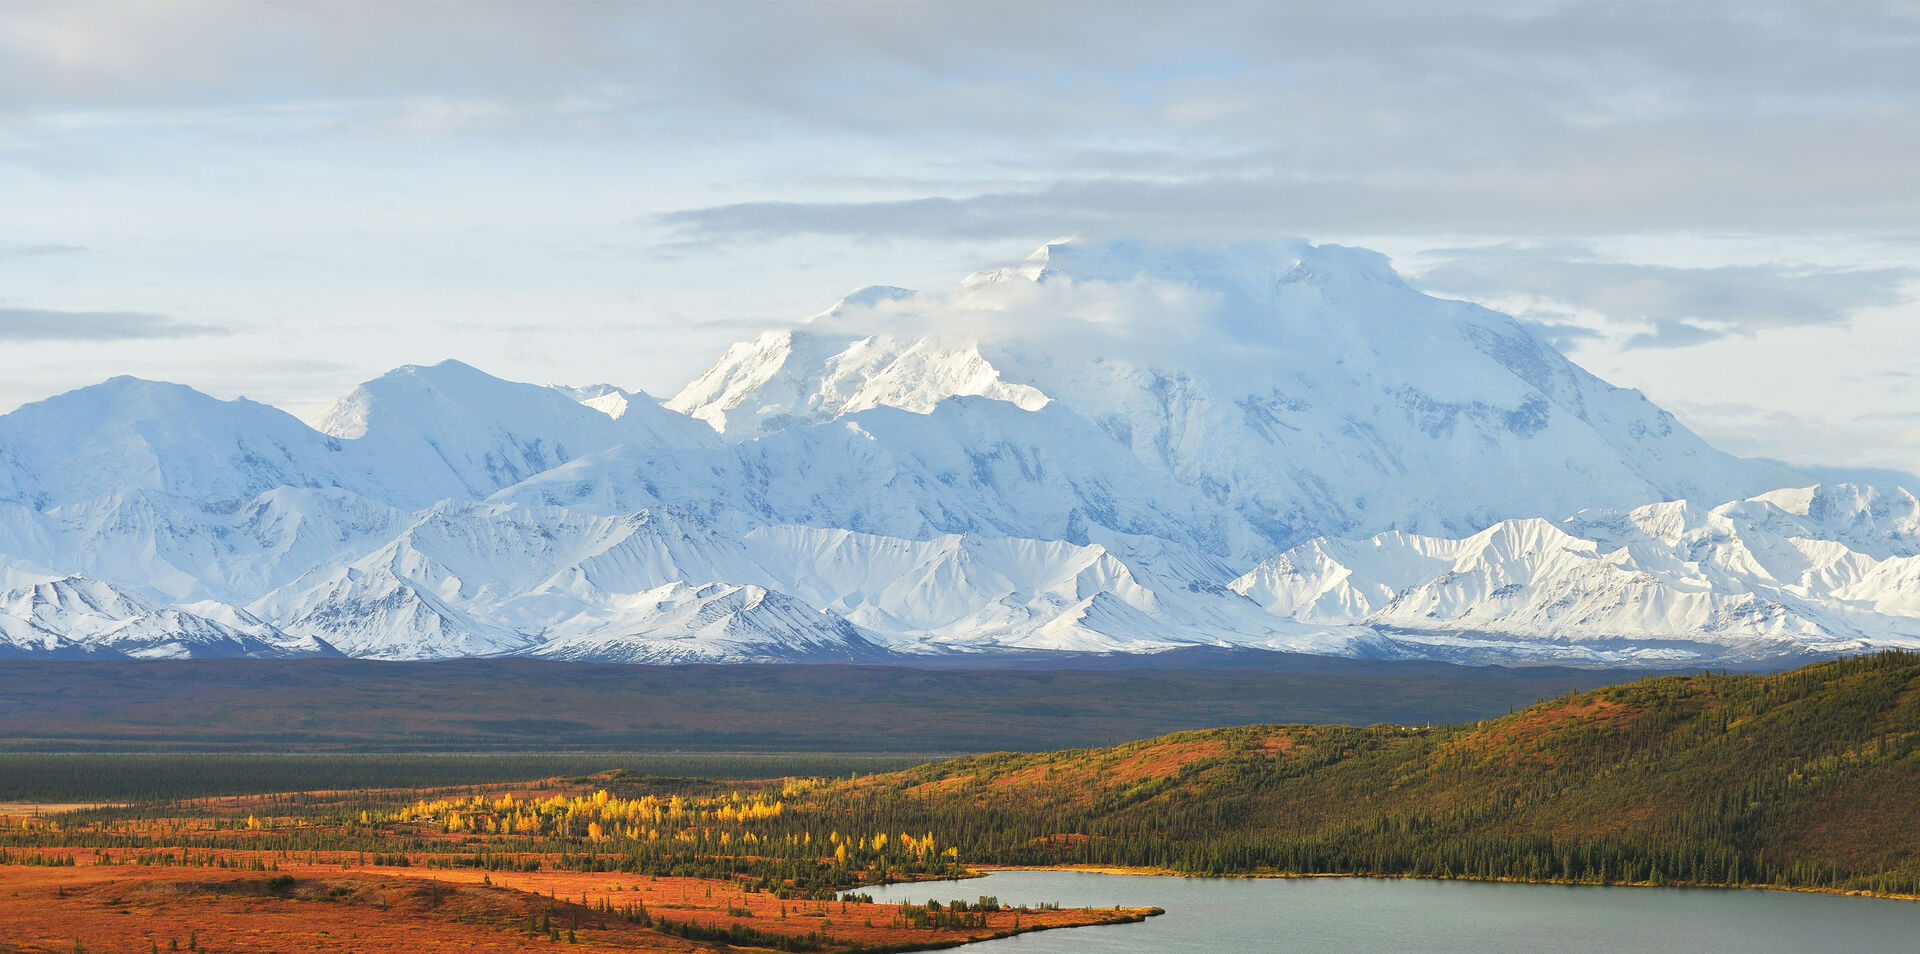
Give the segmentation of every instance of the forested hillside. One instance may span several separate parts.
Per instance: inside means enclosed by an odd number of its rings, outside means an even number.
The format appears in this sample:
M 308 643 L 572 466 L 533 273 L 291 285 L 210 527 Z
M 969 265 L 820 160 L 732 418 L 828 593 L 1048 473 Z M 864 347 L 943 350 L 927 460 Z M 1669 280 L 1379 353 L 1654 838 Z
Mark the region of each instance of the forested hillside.
M 977 756 L 837 784 L 814 794 L 808 809 L 857 828 L 940 832 L 967 863 L 1136 865 L 1207 874 L 1324 872 L 1596 882 L 1750 884 L 1920 894 L 1920 749 L 1920 653 L 1891 652 L 1761 676 L 1704 674 L 1652 678 L 1554 699 L 1502 718 L 1443 727 L 1256 726 L 1182 733 L 1114 747 L 1042 754 Z

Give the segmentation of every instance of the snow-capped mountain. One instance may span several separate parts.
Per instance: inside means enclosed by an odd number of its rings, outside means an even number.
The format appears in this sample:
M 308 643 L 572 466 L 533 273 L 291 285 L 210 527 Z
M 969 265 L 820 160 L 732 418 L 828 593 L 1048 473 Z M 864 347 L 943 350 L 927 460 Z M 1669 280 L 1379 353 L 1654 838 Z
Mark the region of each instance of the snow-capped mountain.
M 632 623 L 594 621 L 600 625 L 561 627 L 532 654 L 553 659 L 652 663 L 813 661 L 818 662 L 868 662 L 887 658 L 890 654 L 861 628 L 829 612 L 824 614 L 791 597 L 759 586 L 713 583 L 697 586 L 676 582 L 633 596 L 626 607 Z
M 1233 583 L 1231 588 L 1278 616 L 1304 623 L 1367 626 L 1447 654 L 1486 657 L 1509 645 L 1541 645 L 1540 654 L 1574 658 L 1628 654 L 1642 659 L 1715 657 L 1734 660 L 1789 653 L 1858 651 L 1877 644 L 1920 645 L 1920 505 L 1910 493 L 1839 485 L 1779 491 L 1705 510 L 1682 501 L 1652 504 L 1625 511 L 1584 511 L 1558 523 L 1537 518 L 1504 521 L 1466 538 L 1433 538 L 1395 531 L 1364 539 L 1318 538 L 1270 559 Z
M 1720 454 L 1640 395 L 1595 379 L 1503 314 L 1418 293 L 1371 251 L 1294 242 L 1213 247 L 1055 243 L 1013 267 L 975 274 L 942 291 L 865 288 L 811 318 L 738 344 L 667 402 L 610 385 L 541 386 L 504 381 L 457 362 L 399 369 L 354 389 L 308 424 L 259 403 L 216 400 L 181 386 L 119 378 L 0 415 L 0 653 L 119 656 L 334 653 L 392 659 L 508 654 L 647 662 L 877 659 L 901 655 L 1146 651 L 1204 644 L 1347 654 L 1592 662 L 1750 659 L 1914 641 L 1920 630 L 1920 549 L 1911 494 L 1818 482 L 1778 465 Z
M 571 462 L 497 494 L 495 499 L 560 506 L 605 514 L 630 512 L 662 504 L 684 506 L 737 529 L 773 523 L 801 523 L 918 539 L 938 534 L 965 533 L 1125 545 L 1127 539 L 1162 540 L 1223 559 L 1256 556 L 1272 549 L 1244 519 L 1169 475 L 1147 466 L 1065 406 L 1026 411 L 1007 403 L 974 397 L 949 398 L 924 415 L 883 406 L 811 427 L 793 428 L 707 453 L 664 452 L 655 446 L 627 445 Z
M 714 366 L 671 399 L 666 406 L 709 424 L 717 432 L 733 440 L 752 439 L 799 424 L 815 424 L 881 406 L 925 414 L 952 396 L 980 396 L 1032 411 L 1049 403 L 1037 388 L 1001 381 L 998 370 L 982 356 L 977 343 L 947 343 L 930 336 L 907 342 L 882 333 L 859 338 L 787 330 L 767 333 L 729 348 Z M 844 306 L 826 313 L 836 318 L 850 313 Z M 902 295 L 886 301 L 911 301 Z
M 908 297 L 897 290 L 857 307 L 844 303 L 794 331 L 772 333 L 728 350 L 715 366 L 667 403 L 739 440 L 883 405 L 924 413 L 956 395 L 985 395 L 1032 412 L 1054 401 L 1074 409 L 1110 442 L 1240 516 L 1280 548 L 1318 534 L 1383 530 L 1470 532 L 1499 519 L 1672 499 L 1725 500 L 1799 482 L 1786 468 L 1719 453 L 1637 392 L 1608 386 L 1541 342 L 1511 317 L 1470 304 L 1431 298 L 1404 284 L 1382 256 L 1365 250 L 1298 243 L 1202 247 L 1057 243 L 1016 266 L 970 277 L 950 291 Z
M 292 638 L 252 615 L 220 604 L 174 607 L 158 605 L 110 584 L 75 576 L 60 577 L 0 566 L 0 656 L 41 656 L 59 658 L 187 658 L 256 656 L 340 655 L 323 640 Z
M 432 367 L 404 367 L 360 386 L 320 414 L 311 424 L 341 447 L 348 486 L 395 506 L 420 507 L 444 499 L 478 499 L 585 454 L 625 444 L 692 449 L 716 443 L 711 433 L 641 395 L 599 390 L 582 400 L 564 390 L 503 381 L 451 360 Z
M 347 478 L 338 457 L 342 444 L 282 411 L 245 400 L 222 402 L 180 385 L 120 377 L 22 407 L 0 418 L 0 499 L 41 511 L 57 505 L 155 493 L 217 505 L 250 497 L 276 488 L 341 486 Z

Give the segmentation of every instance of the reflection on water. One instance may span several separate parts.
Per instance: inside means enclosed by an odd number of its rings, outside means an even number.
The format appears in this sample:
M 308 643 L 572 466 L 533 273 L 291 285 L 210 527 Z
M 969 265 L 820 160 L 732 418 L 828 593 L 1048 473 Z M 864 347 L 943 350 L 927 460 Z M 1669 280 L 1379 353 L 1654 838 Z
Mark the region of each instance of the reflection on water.
M 1920 903 L 1758 890 L 1599 887 L 1340 878 L 1278 879 L 1218 879 L 1106 875 L 1076 872 L 1008 871 L 978 879 L 862 888 L 880 902 L 968 899 L 989 894 L 1010 905 L 1057 902 L 1064 906 L 1160 906 L 1168 913 L 1143 923 L 1045 932 L 967 946 L 968 952 L 1074 952 L 1078 954 L 1168 952 L 1420 952 L 1426 954 L 1457 952 L 1615 952 L 1701 954 L 1719 951 L 1792 954 L 1815 951 L 1920 952 Z

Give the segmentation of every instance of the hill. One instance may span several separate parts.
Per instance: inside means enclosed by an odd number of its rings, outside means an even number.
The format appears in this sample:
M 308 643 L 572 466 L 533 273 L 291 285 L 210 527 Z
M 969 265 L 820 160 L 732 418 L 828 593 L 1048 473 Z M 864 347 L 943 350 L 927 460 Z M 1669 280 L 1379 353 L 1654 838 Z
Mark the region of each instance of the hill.
M 1333 873 L 1617 883 L 1763 885 L 1920 895 L 1920 686 L 1920 653 L 1891 652 L 1819 664 L 1782 674 L 1663 676 L 1565 696 L 1504 717 L 1443 727 L 1270 725 L 1188 732 L 1113 747 L 1042 754 L 976 756 L 838 784 L 817 794 L 812 809 L 859 829 L 941 832 L 973 864 L 1144 866 L 1198 874 Z

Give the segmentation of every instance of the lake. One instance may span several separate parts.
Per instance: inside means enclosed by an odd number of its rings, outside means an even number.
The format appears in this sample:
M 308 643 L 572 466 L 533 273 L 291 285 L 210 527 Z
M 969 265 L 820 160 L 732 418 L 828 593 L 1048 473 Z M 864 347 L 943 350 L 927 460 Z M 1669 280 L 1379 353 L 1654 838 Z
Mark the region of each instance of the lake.
M 1168 912 L 1143 923 L 1042 932 L 966 946 L 967 951 L 1171 954 L 1175 952 L 1419 952 L 1423 954 L 1505 952 L 1679 952 L 1697 954 L 1720 951 L 1795 954 L 1812 951 L 1909 952 L 1920 950 L 1920 902 L 1755 890 L 1538 885 L 1360 878 L 1222 879 L 1114 875 L 1049 871 L 1005 871 L 978 879 L 860 888 L 882 902 L 968 899 L 989 894 L 1010 905 L 1057 902 L 1062 906 L 1160 906 Z

